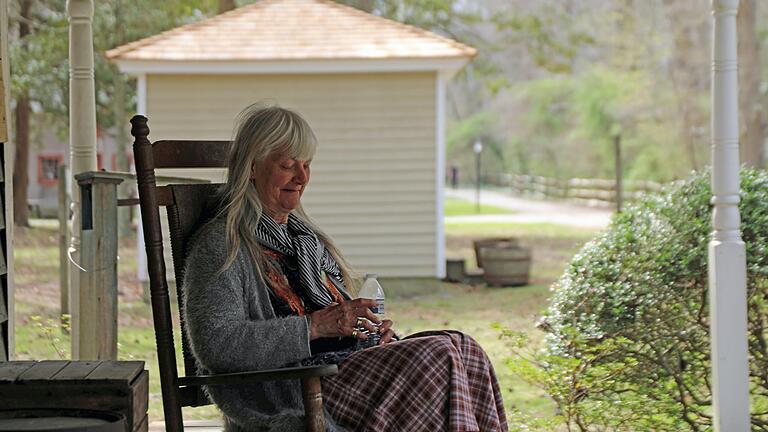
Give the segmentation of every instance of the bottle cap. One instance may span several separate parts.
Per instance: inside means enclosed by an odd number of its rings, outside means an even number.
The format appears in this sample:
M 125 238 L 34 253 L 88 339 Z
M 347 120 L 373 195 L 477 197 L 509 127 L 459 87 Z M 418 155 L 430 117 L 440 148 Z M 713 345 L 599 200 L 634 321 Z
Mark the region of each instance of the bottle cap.
M 373 273 L 366 273 L 365 278 L 365 279 L 374 278 L 374 279 L 377 278 L 377 274 Z

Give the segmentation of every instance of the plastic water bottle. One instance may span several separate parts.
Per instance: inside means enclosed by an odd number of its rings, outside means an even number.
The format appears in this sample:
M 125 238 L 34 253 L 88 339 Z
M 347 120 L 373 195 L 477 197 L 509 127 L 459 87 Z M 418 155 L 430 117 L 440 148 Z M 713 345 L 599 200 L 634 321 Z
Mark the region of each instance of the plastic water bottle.
M 359 294 L 359 298 L 372 299 L 376 300 L 377 306 L 369 309 L 381 320 L 383 320 L 385 312 L 384 307 L 385 299 L 385 295 L 383 290 L 377 279 L 377 274 L 366 274 L 365 280 L 360 290 Z M 372 346 L 377 345 L 380 339 L 380 333 L 368 333 L 368 340 L 364 342 L 366 346 Z

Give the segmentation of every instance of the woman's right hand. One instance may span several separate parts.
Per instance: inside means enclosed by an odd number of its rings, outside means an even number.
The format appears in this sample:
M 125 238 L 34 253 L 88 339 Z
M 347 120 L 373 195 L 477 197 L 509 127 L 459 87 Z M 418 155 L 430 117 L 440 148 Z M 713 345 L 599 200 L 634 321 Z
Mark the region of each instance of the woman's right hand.
M 378 303 L 373 299 L 367 299 L 359 298 L 341 303 L 333 303 L 323 309 L 314 312 L 310 314 L 310 340 L 324 337 L 355 336 L 360 339 L 367 339 L 368 335 L 358 330 L 360 326 L 372 332 L 377 332 L 376 327 L 371 323 L 382 324 L 377 317 L 369 308 L 376 307 Z

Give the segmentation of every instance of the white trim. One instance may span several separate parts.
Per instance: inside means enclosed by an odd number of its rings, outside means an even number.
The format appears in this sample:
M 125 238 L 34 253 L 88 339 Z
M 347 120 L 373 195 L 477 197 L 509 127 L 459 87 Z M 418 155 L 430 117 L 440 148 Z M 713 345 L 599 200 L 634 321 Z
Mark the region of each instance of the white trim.
M 440 279 L 444 278 L 446 274 L 445 243 L 444 214 L 444 199 L 445 155 L 446 148 L 445 137 L 445 116 L 447 72 L 437 72 L 436 77 L 435 91 L 436 103 L 435 111 L 436 117 L 435 127 L 436 137 L 436 230 L 436 277 Z
M 265 74 L 274 73 L 354 73 L 389 72 L 432 71 L 458 71 L 471 59 L 458 57 L 460 58 L 404 59 L 371 59 L 367 60 L 353 59 L 323 60 L 284 60 L 262 61 L 242 61 L 220 60 L 197 61 L 137 60 L 113 60 L 123 73 L 134 74 Z
M 137 81 L 137 114 L 146 116 L 147 104 L 147 78 L 146 73 L 140 73 L 136 75 Z
M 142 219 L 140 216 L 137 220 L 137 278 L 140 282 L 145 283 L 149 282 L 148 273 L 148 268 L 143 229 Z M 137 75 L 137 114 L 147 116 L 147 76 L 144 72 Z

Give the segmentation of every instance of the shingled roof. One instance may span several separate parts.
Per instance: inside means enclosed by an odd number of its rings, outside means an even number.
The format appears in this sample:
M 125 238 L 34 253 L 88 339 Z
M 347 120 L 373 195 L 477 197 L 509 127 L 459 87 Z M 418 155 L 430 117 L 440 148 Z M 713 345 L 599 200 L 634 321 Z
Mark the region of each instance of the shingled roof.
M 425 30 L 380 17 L 328 0 L 262 0 L 255 3 L 197 22 L 186 25 L 112 49 L 106 53 L 108 58 L 119 61 L 245 61 L 403 59 L 468 58 L 477 54 L 474 48 Z

